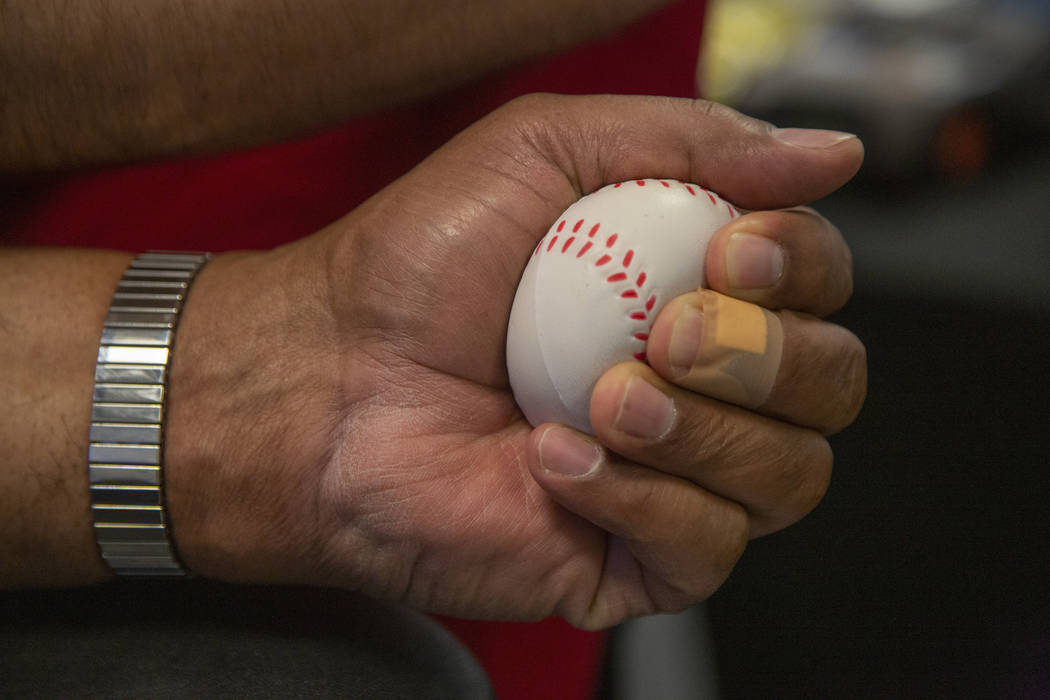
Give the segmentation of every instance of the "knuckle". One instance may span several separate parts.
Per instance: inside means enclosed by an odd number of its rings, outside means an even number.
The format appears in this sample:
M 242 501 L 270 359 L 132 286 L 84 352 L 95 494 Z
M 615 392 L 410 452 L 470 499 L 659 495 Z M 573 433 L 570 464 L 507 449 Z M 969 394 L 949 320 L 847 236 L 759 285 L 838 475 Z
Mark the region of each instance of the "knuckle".
M 810 439 L 805 441 L 791 451 L 785 451 L 775 468 L 778 474 L 774 487 L 775 499 L 760 511 L 754 512 L 752 537 L 757 537 L 781 530 L 801 520 L 816 508 L 823 499 L 830 484 L 833 464 L 833 454 L 827 440 L 817 433 L 813 432 Z
M 732 517 L 723 512 L 715 535 L 709 527 L 698 525 L 692 533 L 690 542 L 679 550 L 695 553 L 678 567 L 661 566 L 661 575 L 647 586 L 649 596 L 661 612 L 678 612 L 698 602 L 706 599 L 716 592 L 728 578 L 739 561 L 749 541 L 749 528 L 747 514 L 741 508 Z
M 829 444 L 822 436 L 814 436 L 812 454 L 802 471 L 801 477 L 798 481 L 794 495 L 794 521 L 796 522 L 814 510 L 824 498 L 830 484 L 833 467 L 833 453 Z
M 616 520 L 620 525 L 618 534 L 630 541 L 652 543 L 666 543 L 675 535 L 666 518 L 659 515 L 677 511 L 675 494 L 670 491 L 666 482 L 649 479 L 639 479 L 625 488 L 617 489 Z
M 845 428 L 855 420 L 860 411 L 867 393 L 867 354 L 864 344 L 849 330 L 808 315 L 792 312 L 782 312 L 785 318 L 790 318 L 800 331 L 794 336 L 798 348 L 793 360 L 783 365 L 778 384 L 795 399 L 806 405 L 805 425 L 818 430 L 825 435 L 831 435 Z M 789 417 L 790 411 L 780 415 Z
M 835 401 L 835 409 L 829 418 L 825 430 L 825 434 L 832 434 L 843 429 L 852 423 L 859 414 L 865 400 L 867 391 L 867 352 L 865 346 L 852 332 L 837 326 L 840 332 L 840 341 L 836 353 L 835 372 L 833 382 Z
M 729 577 L 743 555 L 749 541 L 749 529 L 746 516 L 742 516 L 739 525 L 723 536 L 719 548 L 711 557 L 703 575 L 697 577 L 689 583 L 686 591 L 694 602 L 705 600 L 717 591 Z
M 699 601 L 709 596 L 714 591 L 706 576 L 701 577 L 697 576 L 684 577 L 679 580 L 666 580 L 662 577 L 654 575 L 647 571 L 644 583 L 646 594 L 650 601 L 652 609 L 661 614 L 672 614 L 684 611 Z
M 828 267 L 829 272 L 826 287 L 828 291 L 825 308 L 828 313 L 836 311 L 844 306 L 853 295 L 854 289 L 853 260 L 852 253 L 848 246 L 842 243 L 838 255 L 838 259 Z
M 715 559 L 710 568 L 710 582 L 703 596 L 706 598 L 725 582 L 742 556 L 748 544 L 750 530 L 747 513 L 742 509 L 738 521 L 725 536 L 719 554 Z
M 805 309 L 818 316 L 823 316 L 834 312 L 844 303 L 844 299 L 840 299 L 842 292 L 841 273 L 838 265 L 826 258 L 811 267 L 812 274 L 811 278 L 803 282 L 806 286 L 804 294 L 807 300 Z
M 550 115 L 556 113 L 559 96 L 542 93 L 530 93 L 513 98 L 505 103 L 488 116 L 483 122 L 498 133 L 530 137 L 535 142 L 554 141 L 555 130 Z
M 528 114 L 535 113 L 542 113 L 549 105 L 554 96 L 544 93 L 529 93 L 515 97 L 507 102 L 498 109 L 497 113 L 512 117 L 517 117 L 524 113 Z
M 837 227 L 815 210 L 808 208 L 797 208 L 790 210 L 796 217 L 796 234 L 792 239 L 793 254 L 807 263 L 793 268 L 802 271 L 790 280 L 791 287 L 790 292 L 803 302 L 802 309 L 821 316 L 832 313 L 844 306 L 853 293 L 853 266 L 852 255 Z
M 653 603 L 655 609 L 662 614 L 674 614 L 682 612 L 711 596 L 729 575 L 715 582 L 710 576 L 698 577 L 694 580 L 680 582 L 673 585 L 664 586 L 661 591 L 650 591 L 649 596 Z
M 730 424 L 734 421 L 735 413 L 713 399 L 699 398 L 692 411 L 682 413 L 681 418 L 668 438 L 665 448 L 669 453 L 669 458 L 679 463 L 703 464 L 716 462 L 733 454 L 739 446 L 734 444 L 732 437 L 739 428 Z
M 688 104 L 690 109 L 694 111 L 699 117 L 731 121 L 737 121 L 750 123 L 758 121 L 739 112 L 724 104 L 699 98 L 695 98 L 684 104 Z

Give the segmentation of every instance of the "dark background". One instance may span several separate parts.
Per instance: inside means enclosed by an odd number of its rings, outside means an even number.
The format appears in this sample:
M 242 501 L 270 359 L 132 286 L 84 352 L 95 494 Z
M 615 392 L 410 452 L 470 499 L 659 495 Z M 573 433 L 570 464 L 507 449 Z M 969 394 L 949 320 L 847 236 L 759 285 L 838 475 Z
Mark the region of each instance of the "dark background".
M 934 173 L 899 181 L 862 179 L 819 206 L 843 231 L 855 254 L 856 295 L 836 320 L 856 332 L 869 349 L 870 382 L 867 403 L 856 424 L 832 439 L 837 461 L 832 485 L 823 504 L 801 524 L 752 544 L 727 584 L 708 604 L 725 698 L 1031 698 L 1050 697 L 1050 358 L 1050 147 L 1044 135 L 1033 133 L 1013 139 L 984 171 L 967 182 L 948 181 Z

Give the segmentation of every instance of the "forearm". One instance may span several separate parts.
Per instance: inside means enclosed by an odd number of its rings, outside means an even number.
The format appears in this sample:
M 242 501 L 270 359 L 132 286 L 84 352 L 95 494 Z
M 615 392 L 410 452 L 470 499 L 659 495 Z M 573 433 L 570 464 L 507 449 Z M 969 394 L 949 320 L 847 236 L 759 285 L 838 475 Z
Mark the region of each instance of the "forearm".
M 595 2 L 588 0 L 547 0 L 524 3 L 484 0 L 421 3 L 409 0 L 311 0 L 291 5 L 280 0 L 190 0 L 178 3 L 107 0 L 21 2 L 0 0 L 0 90 L 0 169 L 28 171 L 175 154 L 208 152 L 280 139 L 453 86 L 498 67 L 571 45 L 626 23 L 669 0 Z
M 117 282 L 130 257 L 121 253 L 93 251 L 20 251 L 0 250 L 0 587 L 66 585 L 101 580 L 109 575 L 94 543 L 90 517 L 87 458 L 93 371 L 103 320 Z
M 163 480 L 166 522 L 180 559 L 193 573 L 239 580 L 304 580 L 300 565 L 270 554 L 288 535 L 287 522 L 302 520 L 313 494 L 303 489 L 273 489 L 272 475 L 310 454 L 315 469 L 324 464 L 342 394 L 331 386 L 344 346 L 330 344 L 333 324 L 326 311 L 323 261 L 330 258 L 331 234 L 311 236 L 274 251 L 218 254 L 196 277 L 179 318 L 164 398 Z M 90 250 L 0 249 L 0 588 L 66 586 L 102 581 L 112 575 L 100 556 L 92 528 L 88 460 L 94 370 L 105 317 L 130 254 Z M 288 407 L 304 394 L 329 396 L 316 411 Z M 309 551 L 315 532 L 306 526 L 292 552 Z M 290 510 L 288 517 L 258 519 L 258 510 Z M 310 428 L 290 426 L 303 419 Z

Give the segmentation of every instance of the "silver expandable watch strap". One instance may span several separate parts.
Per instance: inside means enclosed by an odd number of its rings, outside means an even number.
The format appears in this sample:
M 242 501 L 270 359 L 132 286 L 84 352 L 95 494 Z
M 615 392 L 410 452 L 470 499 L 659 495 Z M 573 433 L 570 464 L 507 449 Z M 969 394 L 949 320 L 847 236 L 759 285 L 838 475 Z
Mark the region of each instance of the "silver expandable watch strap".
M 203 253 L 152 252 L 138 255 L 124 273 L 110 307 L 102 333 L 95 371 L 89 449 L 89 474 L 94 532 L 104 560 L 120 576 L 185 576 L 167 529 L 162 476 L 164 413 L 168 371 L 178 317 L 193 278 L 211 256 Z

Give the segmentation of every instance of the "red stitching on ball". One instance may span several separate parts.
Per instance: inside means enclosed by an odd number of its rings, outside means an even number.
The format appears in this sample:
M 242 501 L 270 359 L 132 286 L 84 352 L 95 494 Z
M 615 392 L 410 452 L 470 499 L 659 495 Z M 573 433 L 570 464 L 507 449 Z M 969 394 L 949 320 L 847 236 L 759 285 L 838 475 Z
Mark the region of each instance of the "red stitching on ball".
M 634 180 L 635 186 L 644 187 L 650 182 L 657 182 L 665 188 L 671 188 L 672 183 L 680 185 L 692 196 L 697 196 L 701 192 L 706 194 L 712 205 L 718 207 L 721 202 L 725 204 L 732 219 L 741 213 L 727 202 L 706 189 L 674 180 L 654 180 Z M 634 287 L 619 292 L 619 297 L 626 299 L 638 299 L 648 279 L 647 273 L 641 270 L 634 281 Z M 644 310 L 639 310 L 629 313 L 628 318 L 634 321 L 649 322 L 649 316 L 656 304 L 656 294 L 650 294 L 644 305 Z M 601 223 L 597 222 L 590 227 L 582 245 L 576 253 L 575 258 L 581 258 L 593 247 L 595 239 L 601 227 Z M 627 249 L 621 259 L 622 268 L 630 268 L 634 262 L 635 254 L 634 249 Z M 609 275 L 605 280 L 610 283 L 619 283 L 628 280 L 628 273 L 620 271 Z M 603 254 L 593 263 L 597 268 L 606 265 L 614 260 L 611 254 Z M 614 233 L 605 239 L 605 248 L 612 249 L 619 240 L 619 233 Z M 646 332 L 634 332 L 631 338 L 645 343 L 651 337 L 647 328 Z M 576 240 L 576 236 L 570 236 L 560 248 L 563 254 L 568 252 Z M 571 233 L 578 234 L 586 224 L 585 219 L 580 219 L 572 226 Z M 548 252 L 552 251 L 560 237 L 553 234 L 546 248 Z M 556 234 L 565 230 L 568 222 L 562 219 L 552 233 Z M 646 351 L 634 353 L 634 359 L 648 363 Z M 542 239 L 537 245 L 533 254 L 539 254 L 543 248 Z M 615 183 L 612 188 L 619 188 L 628 183 Z

